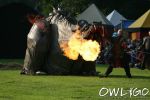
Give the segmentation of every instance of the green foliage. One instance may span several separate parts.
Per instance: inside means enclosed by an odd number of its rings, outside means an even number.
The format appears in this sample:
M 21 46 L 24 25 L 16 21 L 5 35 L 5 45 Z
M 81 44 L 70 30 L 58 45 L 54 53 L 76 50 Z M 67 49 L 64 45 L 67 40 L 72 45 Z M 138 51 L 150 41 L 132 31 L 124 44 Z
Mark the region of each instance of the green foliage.
M 54 6 L 57 7 L 58 5 L 62 5 L 64 9 L 65 9 L 70 12 L 71 12 L 72 15 L 77 15 L 84 11 L 91 3 L 95 3 L 98 7 L 104 14 L 104 15 L 108 15 L 109 13 L 115 9 L 116 10 L 124 16 L 129 19 L 137 19 L 139 17 L 150 8 L 150 0 L 37 0 L 37 7 L 42 14 L 47 15 L 48 15 L 48 13 L 52 11 L 52 7 Z
M 75 15 L 74 16 L 79 14 L 83 11 L 89 6 L 90 2 L 90 0 L 62 0 L 61 5 L 62 3 L 62 5 L 67 11 L 71 12 L 71 15 Z
M 99 91 L 102 87 L 111 88 L 111 89 L 116 88 L 122 88 L 127 89 L 132 88 L 132 87 L 141 89 L 146 88 L 150 89 L 150 84 L 149 86 L 150 78 L 150 71 L 146 70 L 142 71 L 138 69 L 131 69 L 132 75 L 133 73 L 133 78 L 131 79 L 126 78 L 126 76 L 124 76 L 124 70 L 121 68 L 117 68 L 119 69 L 114 69 L 114 70 L 111 76 L 107 78 L 90 77 L 86 76 L 37 76 L 19 75 L 20 70 L 0 70 L 0 100 L 77 100 L 75 99 L 82 100 L 113 100 L 111 99 L 118 100 L 131 100 L 129 99 L 136 100 L 150 100 L 150 92 L 148 95 L 144 96 L 132 97 L 130 98 L 129 96 L 117 97 L 113 96 L 113 97 L 109 96 L 101 97 L 98 95 Z M 99 65 L 98 67 L 97 65 L 97 70 L 103 72 L 105 71 L 106 67 Z
M 38 0 L 36 3 L 36 7 L 39 11 L 39 13 L 40 11 L 43 15 L 48 16 L 49 12 L 51 12 L 53 7 L 52 2 L 51 2 L 48 0 Z M 52 1 L 53 0 L 51 0 L 51 1 Z

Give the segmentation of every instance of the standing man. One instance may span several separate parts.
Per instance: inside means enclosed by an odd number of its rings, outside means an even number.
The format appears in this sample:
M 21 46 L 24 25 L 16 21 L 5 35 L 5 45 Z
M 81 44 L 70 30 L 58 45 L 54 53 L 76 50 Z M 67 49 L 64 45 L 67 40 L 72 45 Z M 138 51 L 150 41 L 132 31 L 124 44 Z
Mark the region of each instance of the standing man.
M 112 56 L 109 62 L 109 66 L 106 71 L 105 73 L 105 77 L 107 77 L 112 71 L 114 67 L 123 67 L 125 71 L 128 78 L 131 78 L 132 77 L 130 71 L 129 63 L 130 59 L 128 58 L 130 58 L 128 54 L 126 53 L 127 51 L 127 46 L 125 40 L 122 35 L 122 31 L 120 28 L 118 31 L 118 37 L 114 38 L 113 40 L 114 40 L 112 44 L 113 44 L 112 51 L 111 49 L 112 55 Z
M 143 70 L 147 67 L 150 71 L 150 30 L 148 33 L 148 37 L 147 35 L 143 40 L 142 46 L 139 48 L 143 49 L 144 53 L 143 51 L 144 55 L 144 58 L 142 64 L 142 68 L 141 69 Z M 146 66 L 145 67 L 145 65 L 146 65 Z

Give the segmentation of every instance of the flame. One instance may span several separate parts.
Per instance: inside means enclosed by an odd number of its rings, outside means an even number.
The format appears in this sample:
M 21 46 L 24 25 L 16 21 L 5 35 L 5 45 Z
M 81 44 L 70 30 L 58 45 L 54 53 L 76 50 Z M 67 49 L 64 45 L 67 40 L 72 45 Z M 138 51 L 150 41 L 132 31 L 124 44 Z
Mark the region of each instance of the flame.
M 97 59 L 98 55 L 100 52 L 100 46 L 98 42 L 90 40 L 83 39 L 81 35 L 80 36 L 80 31 L 76 31 L 69 40 L 70 41 L 61 43 L 60 47 L 61 47 L 64 52 L 64 55 L 70 59 L 75 60 L 77 60 L 79 55 L 81 55 L 82 56 L 84 60 L 89 61 L 95 61 Z
M 80 54 L 83 58 L 84 60 L 89 61 L 95 61 L 97 59 L 98 55 L 100 52 L 100 45 L 95 41 L 90 40 L 86 40 L 82 45 L 80 49 Z

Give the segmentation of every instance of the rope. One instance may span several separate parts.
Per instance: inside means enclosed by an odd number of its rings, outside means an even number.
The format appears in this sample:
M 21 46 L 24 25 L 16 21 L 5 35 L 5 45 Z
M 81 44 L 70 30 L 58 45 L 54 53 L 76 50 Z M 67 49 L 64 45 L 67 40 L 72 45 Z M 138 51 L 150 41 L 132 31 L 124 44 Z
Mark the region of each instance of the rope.
M 150 54 L 149 52 L 139 51 L 135 51 L 137 52 L 141 52 L 146 54 Z

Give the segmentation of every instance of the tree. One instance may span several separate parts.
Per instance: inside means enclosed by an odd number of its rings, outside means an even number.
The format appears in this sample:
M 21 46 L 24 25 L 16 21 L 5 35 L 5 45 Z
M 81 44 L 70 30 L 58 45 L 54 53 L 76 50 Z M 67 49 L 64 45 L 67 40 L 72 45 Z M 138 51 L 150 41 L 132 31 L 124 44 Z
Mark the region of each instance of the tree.
M 61 5 L 62 3 L 62 5 L 67 11 L 71 12 L 71 14 L 75 16 L 79 14 L 89 6 L 90 2 L 90 0 L 62 0 Z
M 60 5 L 66 10 L 72 14 L 74 16 L 75 16 L 83 12 L 90 4 L 95 3 L 100 10 L 105 14 L 103 15 L 107 15 L 115 9 L 116 10 L 128 19 L 132 19 L 134 20 L 138 18 L 139 17 L 150 8 L 150 0 L 36 0 L 37 2 L 36 4 L 39 11 L 44 15 L 48 15 L 48 13 L 52 11 L 52 8 L 53 6 L 56 7 L 59 5 Z
M 51 12 L 52 12 L 53 7 L 57 7 L 58 5 L 58 3 L 59 5 L 62 0 L 37 0 L 36 3 L 36 8 L 41 14 L 46 16 Z

